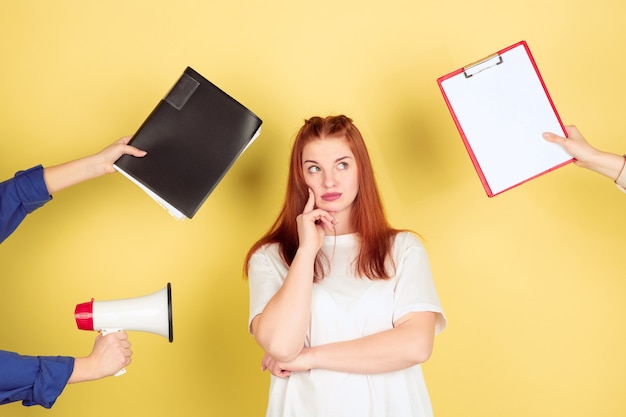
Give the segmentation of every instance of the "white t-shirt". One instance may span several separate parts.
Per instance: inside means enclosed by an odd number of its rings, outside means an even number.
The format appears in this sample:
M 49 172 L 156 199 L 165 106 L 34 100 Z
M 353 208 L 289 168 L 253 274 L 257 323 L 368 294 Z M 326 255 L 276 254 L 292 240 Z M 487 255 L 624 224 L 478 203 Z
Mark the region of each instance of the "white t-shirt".
M 306 347 L 359 338 L 393 328 L 393 322 L 410 312 L 428 311 L 437 312 L 436 335 L 446 327 L 446 321 L 435 288 L 426 251 L 416 236 L 407 232 L 401 232 L 396 237 L 393 252 L 397 275 L 388 280 L 373 280 L 355 277 L 352 266 L 358 246 L 357 236 L 353 235 L 327 236 L 322 249 L 330 261 L 329 275 L 313 285 L 310 328 L 305 342 Z M 420 364 L 400 371 L 378 374 L 351 374 L 320 369 L 315 369 L 305 372 L 294 372 L 286 378 L 271 377 L 267 417 L 417 417 L 432 416 L 431 405 Z M 251 258 L 249 270 L 250 302 L 249 324 L 258 315 L 284 282 L 288 269 L 280 257 L 277 243 L 260 248 Z

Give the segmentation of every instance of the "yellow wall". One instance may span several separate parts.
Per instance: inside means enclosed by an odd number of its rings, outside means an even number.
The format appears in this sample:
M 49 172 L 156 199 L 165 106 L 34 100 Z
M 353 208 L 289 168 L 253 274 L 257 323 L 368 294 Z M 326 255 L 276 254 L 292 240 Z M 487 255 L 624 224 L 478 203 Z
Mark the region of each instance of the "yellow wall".
M 134 361 L 125 376 L 68 387 L 51 411 L 12 404 L 0 408 L 0 415 L 23 416 L 197 415 L 216 416 L 263 416 L 269 375 L 260 371 L 261 352 L 246 331 L 248 296 L 240 265 L 247 249 L 274 219 L 283 197 L 289 149 L 294 133 L 306 116 L 345 113 L 353 117 L 368 141 L 389 215 L 395 226 L 412 228 L 423 234 L 450 327 L 437 339 L 434 355 L 424 368 L 437 417 L 622 416 L 626 413 L 626 315 L 624 266 L 626 198 L 606 179 L 570 165 L 489 200 L 485 195 L 437 87 L 437 77 L 522 39 L 527 40 L 565 124 L 576 124 L 594 145 L 615 152 L 626 152 L 622 125 L 626 109 L 623 46 L 626 42 L 626 4 L 621 0 L 530 0 L 516 3 L 499 0 L 385 1 L 161 1 L 26 0 L 5 3 L 0 14 L 1 61 L 0 144 L 0 179 L 38 163 L 49 165 L 97 151 L 119 137 L 133 132 L 188 64 L 248 106 L 264 120 L 263 133 L 226 176 L 193 220 L 179 224 L 128 180 L 116 173 L 60 192 L 51 203 L 34 214 L 0 247 L 0 285 L 1 348 L 27 354 L 86 355 L 96 334 L 78 331 L 73 320 L 74 306 L 93 297 L 102 300 L 143 295 L 173 283 L 175 343 L 151 334 L 133 332 Z

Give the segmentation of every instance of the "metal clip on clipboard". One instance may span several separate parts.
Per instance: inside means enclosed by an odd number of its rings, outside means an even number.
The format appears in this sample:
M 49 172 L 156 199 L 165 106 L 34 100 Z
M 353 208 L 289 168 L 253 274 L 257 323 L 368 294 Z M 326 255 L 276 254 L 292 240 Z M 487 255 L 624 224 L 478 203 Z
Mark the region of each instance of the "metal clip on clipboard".
M 500 65 L 503 61 L 502 57 L 499 53 L 495 53 L 486 57 L 463 68 L 463 71 L 465 78 L 470 78 L 478 73 L 495 66 Z

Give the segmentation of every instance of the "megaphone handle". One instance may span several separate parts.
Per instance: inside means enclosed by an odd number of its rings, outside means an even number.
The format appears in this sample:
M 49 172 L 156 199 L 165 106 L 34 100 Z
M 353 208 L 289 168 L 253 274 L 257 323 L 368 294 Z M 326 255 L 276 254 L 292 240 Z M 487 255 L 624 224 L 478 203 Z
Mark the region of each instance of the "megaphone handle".
M 118 328 L 109 328 L 105 329 L 102 329 L 101 332 L 102 335 L 105 336 L 110 333 L 116 332 L 120 332 L 124 329 Z M 113 375 L 116 377 L 120 376 L 126 373 L 126 369 L 124 368 L 123 368 L 116 373 Z

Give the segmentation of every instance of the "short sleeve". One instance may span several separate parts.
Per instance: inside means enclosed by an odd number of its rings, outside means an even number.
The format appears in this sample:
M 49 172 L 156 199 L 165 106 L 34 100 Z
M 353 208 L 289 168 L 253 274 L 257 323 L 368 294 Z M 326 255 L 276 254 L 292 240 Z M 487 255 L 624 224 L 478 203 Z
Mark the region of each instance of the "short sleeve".
M 394 258 L 396 262 L 396 274 L 397 281 L 394 299 L 395 307 L 393 317 L 394 322 L 406 314 L 412 312 L 431 311 L 437 314 L 435 333 L 438 334 L 444 330 L 448 323 L 439 299 L 434 282 L 427 253 L 425 249 L 416 236 L 407 232 L 397 235 L 394 250 Z
M 260 248 L 252 255 L 249 262 L 248 273 L 250 303 L 248 324 L 249 328 L 252 321 L 257 315 L 261 313 L 269 301 L 278 291 L 282 285 L 286 276 L 288 269 L 280 257 L 277 250 L 277 245 L 271 245 Z

